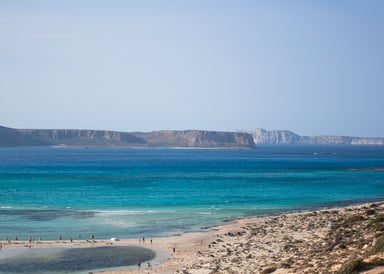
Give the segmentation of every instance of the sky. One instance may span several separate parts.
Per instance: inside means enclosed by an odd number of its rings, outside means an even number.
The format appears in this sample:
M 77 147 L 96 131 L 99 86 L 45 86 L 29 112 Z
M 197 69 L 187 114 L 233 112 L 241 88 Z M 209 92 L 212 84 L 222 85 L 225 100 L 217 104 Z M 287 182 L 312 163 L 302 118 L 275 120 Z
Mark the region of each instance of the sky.
M 227 131 L 250 130 L 257 128 L 291 130 L 302 135 L 335 135 L 384 137 L 384 0 L 324 0 L 320 1 L 194 0 L 171 1 L 167 0 L 85 0 L 47 1 L 0 0 L 0 125 L 16 128 L 46 128 L 94 129 L 128 131 L 181 130 L 194 129 Z

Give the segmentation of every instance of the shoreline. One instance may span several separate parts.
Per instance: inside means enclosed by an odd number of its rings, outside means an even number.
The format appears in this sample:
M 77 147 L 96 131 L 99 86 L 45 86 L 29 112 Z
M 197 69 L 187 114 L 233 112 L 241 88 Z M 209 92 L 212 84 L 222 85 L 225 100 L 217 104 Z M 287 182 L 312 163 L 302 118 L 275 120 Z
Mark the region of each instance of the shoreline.
M 222 224 L 208 228 L 208 231 L 183 233 L 179 235 L 147 239 L 144 243 L 138 239 L 122 239 L 118 241 L 105 240 L 87 241 L 83 240 L 67 241 L 44 241 L 31 243 L 24 241 L 9 244 L 1 240 L 4 252 L 7 248 L 68 247 L 125 246 L 137 246 L 151 249 L 155 251 L 157 255 L 151 262 L 153 269 L 148 270 L 146 263 L 143 263 L 140 270 L 135 266 L 98 270 L 93 273 L 116 274 L 129 273 L 133 274 L 148 273 L 161 273 L 165 274 L 178 273 L 263 273 L 336 273 L 348 262 L 354 259 L 360 259 L 368 265 L 371 259 L 370 252 L 378 240 L 384 233 L 384 201 L 377 201 L 364 204 L 308 210 L 232 220 Z M 384 265 L 384 249 L 374 255 L 374 259 L 383 258 L 383 262 L 378 265 Z M 360 273 L 381 273 L 369 271 Z M 383 271 L 383 266 L 377 266 Z

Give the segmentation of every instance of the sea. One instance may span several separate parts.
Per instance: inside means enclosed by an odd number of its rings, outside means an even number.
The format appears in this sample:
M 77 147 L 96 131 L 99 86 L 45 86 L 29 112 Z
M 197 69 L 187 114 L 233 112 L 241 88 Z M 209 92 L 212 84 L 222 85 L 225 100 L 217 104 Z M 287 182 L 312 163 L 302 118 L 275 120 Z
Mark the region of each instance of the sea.
M 135 238 L 143 238 L 172 235 L 193 231 L 200 231 L 233 219 L 295 211 L 347 205 L 384 200 L 384 146 L 291 146 L 277 145 L 273 146 L 259 146 L 254 149 L 158 149 L 98 148 L 25 147 L 0 148 L 0 240 L 33 240 Z

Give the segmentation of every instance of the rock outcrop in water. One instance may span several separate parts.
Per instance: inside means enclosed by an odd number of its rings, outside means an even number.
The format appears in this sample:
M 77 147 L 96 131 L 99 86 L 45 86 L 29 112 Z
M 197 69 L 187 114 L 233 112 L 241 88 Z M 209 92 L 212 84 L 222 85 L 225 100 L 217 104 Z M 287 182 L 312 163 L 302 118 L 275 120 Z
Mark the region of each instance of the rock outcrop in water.
M 187 148 L 191 147 L 204 148 L 254 148 L 255 146 L 251 134 L 236 132 L 225 132 L 197 130 L 175 131 L 171 130 L 167 131 L 141 132 L 126 132 L 93 130 L 57 129 L 16 129 L 0 127 L 0 146 L 52 146 L 91 147 L 178 147 Z
M 252 132 L 255 144 L 315 144 L 343 145 L 384 145 L 384 138 L 355 137 L 345 136 L 335 136 L 331 135 L 317 136 L 301 136 L 288 130 L 273 130 L 269 131 L 262 129 L 257 129 Z

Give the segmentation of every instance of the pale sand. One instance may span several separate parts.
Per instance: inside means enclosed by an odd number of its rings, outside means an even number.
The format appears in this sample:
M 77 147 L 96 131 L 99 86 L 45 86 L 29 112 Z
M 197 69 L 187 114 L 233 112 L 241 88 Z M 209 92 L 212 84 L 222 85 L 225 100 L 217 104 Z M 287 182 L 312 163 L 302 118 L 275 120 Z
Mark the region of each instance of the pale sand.
M 372 247 L 378 236 L 384 234 L 384 216 L 382 222 L 374 222 L 379 216 L 384 215 L 384 201 L 372 204 L 284 214 L 273 216 L 251 218 L 243 219 L 212 228 L 208 232 L 186 233 L 178 236 L 154 238 L 151 244 L 150 239 L 146 239 L 145 243 L 139 243 L 139 239 L 124 239 L 119 241 L 99 240 L 94 243 L 82 241 L 75 241 L 71 244 L 67 241 L 45 241 L 37 244 L 33 242 L 32 246 L 53 246 L 74 245 L 85 246 L 116 245 L 137 245 L 143 247 L 153 248 L 161 256 L 151 262 L 154 268 L 148 271 L 146 263 L 142 263 L 141 271 L 135 266 L 117 270 L 101 272 L 111 274 L 130 273 L 134 274 L 151 273 L 199 273 L 203 274 L 216 273 L 335 273 L 341 266 L 355 257 L 366 260 L 373 260 L 366 254 Z M 13 243 L 9 245 L 3 242 L 3 248 L 10 246 L 29 246 L 28 242 Z M 374 274 L 384 273 L 384 268 L 378 268 L 361 273 Z M 384 255 L 381 253 L 375 257 Z

